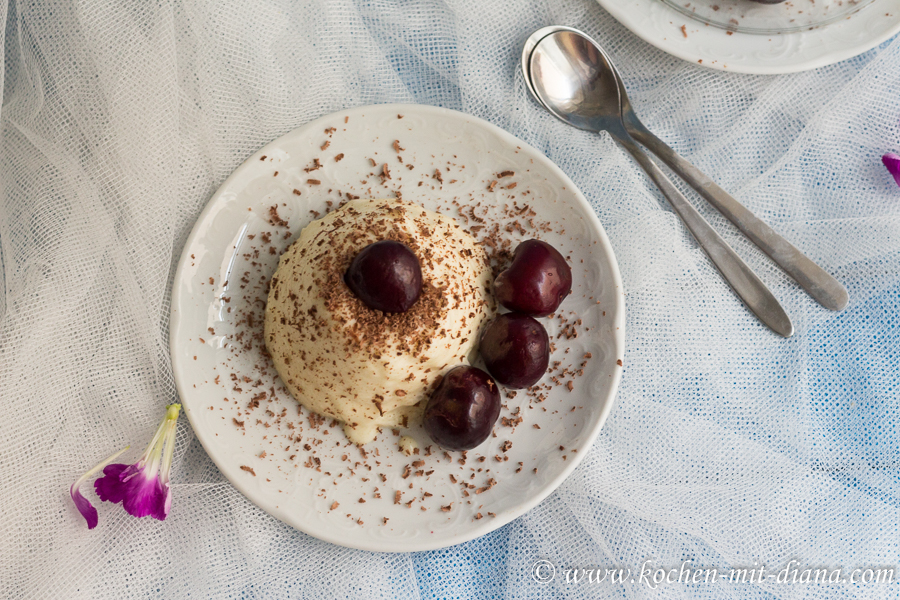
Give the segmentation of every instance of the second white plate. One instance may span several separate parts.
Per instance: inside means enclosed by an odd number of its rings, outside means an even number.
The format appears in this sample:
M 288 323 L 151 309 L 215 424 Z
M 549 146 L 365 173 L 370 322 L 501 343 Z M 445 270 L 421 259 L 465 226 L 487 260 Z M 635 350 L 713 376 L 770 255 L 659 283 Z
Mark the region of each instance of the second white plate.
M 877 0 L 845 19 L 829 25 L 804 31 L 772 35 L 763 35 L 728 31 L 714 26 L 708 26 L 687 17 L 660 0 L 598 0 L 599 4 L 627 28 L 647 42 L 676 57 L 716 69 L 753 74 L 782 74 L 818 68 L 850 58 L 871 49 L 900 32 L 900 0 Z

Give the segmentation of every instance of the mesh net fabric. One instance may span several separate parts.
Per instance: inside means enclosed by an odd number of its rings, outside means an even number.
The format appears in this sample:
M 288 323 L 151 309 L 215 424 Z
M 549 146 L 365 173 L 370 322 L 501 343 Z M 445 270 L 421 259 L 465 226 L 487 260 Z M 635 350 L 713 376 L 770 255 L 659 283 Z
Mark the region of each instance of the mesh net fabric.
M 0 393 L 5 413 L 0 433 L 0 595 L 7 598 L 347 598 L 492 597 L 769 598 L 889 597 L 895 588 L 723 583 L 650 589 L 638 584 L 537 585 L 529 568 L 541 556 L 561 566 L 639 566 L 650 557 L 657 565 L 783 565 L 793 558 L 804 564 L 853 567 L 896 563 L 900 552 L 900 469 L 895 458 L 900 424 L 900 192 L 878 160 L 883 151 L 900 149 L 900 39 L 835 66 L 797 75 L 765 78 L 716 72 L 679 61 L 641 42 L 589 0 L 429 1 L 194 2 L 124 3 L 97 1 L 11 3 L 5 7 L 5 61 L 0 149 Z M 195 218 L 219 183 L 256 148 L 315 117 L 347 107 L 384 102 L 437 104 L 488 119 L 543 151 L 575 180 L 597 211 L 613 243 L 627 290 L 626 370 L 613 412 L 584 463 L 547 501 L 499 531 L 463 545 L 429 553 L 377 554 L 339 548 L 298 533 L 253 506 L 222 478 L 181 419 L 174 468 L 172 512 L 164 524 L 100 504 L 100 527 L 88 532 L 66 492 L 76 475 L 122 446 L 145 443 L 175 394 L 167 343 L 169 296 L 176 260 Z M 840 315 L 821 309 L 718 215 L 696 204 L 782 301 L 798 332 L 787 342 L 767 332 L 737 300 L 642 173 L 610 139 L 569 129 L 533 104 L 516 67 L 525 35 L 548 23 L 574 25 L 596 36 L 620 65 L 633 102 L 647 125 L 842 281 L 850 290 L 851 306 Z

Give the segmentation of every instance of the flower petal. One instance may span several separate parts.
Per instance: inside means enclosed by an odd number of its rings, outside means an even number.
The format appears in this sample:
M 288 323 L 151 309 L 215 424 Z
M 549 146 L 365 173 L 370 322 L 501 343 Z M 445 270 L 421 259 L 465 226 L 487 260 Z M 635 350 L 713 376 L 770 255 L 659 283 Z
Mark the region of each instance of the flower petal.
M 78 488 L 77 489 L 74 484 L 70 488 L 70 495 L 76 507 L 87 522 L 89 529 L 93 529 L 98 523 L 98 512 L 88 500 L 83 496 Z
M 900 156 L 893 153 L 887 153 L 882 156 L 882 161 L 888 171 L 894 178 L 898 186 L 900 186 Z
M 101 500 L 116 503 L 122 502 L 125 497 L 125 488 L 121 480 L 122 474 L 133 466 L 121 464 L 111 464 L 104 469 L 104 476 L 95 480 L 94 485 L 97 495 Z
M 123 508 L 131 515 L 137 517 L 151 516 L 159 520 L 164 520 L 167 513 L 166 506 L 167 490 L 159 481 L 155 473 L 150 473 L 142 471 L 136 475 L 123 482 L 124 492 Z
M 158 520 L 164 520 L 170 511 L 172 500 L 171 490 L 168 484 L 162 484 L 164 488 L 164 500 L 161 509 L 162 515 L 161 517 L 157 516 Z

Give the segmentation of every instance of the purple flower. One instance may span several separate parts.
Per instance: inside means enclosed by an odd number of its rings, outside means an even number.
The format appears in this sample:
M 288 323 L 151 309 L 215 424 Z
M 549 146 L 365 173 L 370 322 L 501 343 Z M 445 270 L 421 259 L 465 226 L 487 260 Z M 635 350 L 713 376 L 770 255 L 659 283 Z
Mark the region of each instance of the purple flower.
M 180 403 L 167 406 L 166 415 L 140 459 L 134 465 L 110 464 L 129 447 L 111 456 L 78 479 L 70 489 L 72 500 L 87 522 L 90 530 L 98 524 L 98 512 L 80 492 L 80 486 L 102 469 L 104 474 L 94 482 L 95 489 L 101 500 L 122 504 L 126 512 L 136 517 L 151 516 L 159 520 L 165 520 L 171 506 L 171 494 L 169 482 L 169 474 L 173 458 L 175 438 L 175 427 L 181 408 Z
M 882 158 L 883 163 L 889 172 L 894 178 L 898 186 L 900 186 L 900 156 L 892 153 L 885 153 Z

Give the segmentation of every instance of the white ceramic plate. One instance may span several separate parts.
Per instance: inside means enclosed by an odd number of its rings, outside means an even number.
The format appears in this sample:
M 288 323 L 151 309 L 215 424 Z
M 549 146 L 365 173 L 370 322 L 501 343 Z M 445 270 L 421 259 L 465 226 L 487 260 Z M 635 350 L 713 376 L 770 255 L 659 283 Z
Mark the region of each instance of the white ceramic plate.
M 691 19 L 735 32 L 750 33 L 770 35 L 797 32 L 823 26 L 845 19 L 876 0 L 818 0 L 814 2 L 782 1 L 777 4 L 766 4 L 750 0 L 661 0 Z
M 236 170 L 210 200 L 189 237 L 174 280 L 170 336 L 171 354 L 177 387 L 193 429 L 211 458 L 237 489 L 270 514 L 315 537 L 343 546 L 376 551 L 421 551 L 461 543 L 498 528 L 533 507 L 557 487 L 589 449 L 612 406 L 624 351 L 624 299 L 619 272 L 608 240 L 594 212 L 568 177 L 542 154 L 493 125 L 459 112 L 428 106 L 380 105 L 353 109 L 318 119 L 265 146 Z M 556 346 L 551 359 L 570 371 L 539 400 L 520 392 L 505 402 L 494 436 L 462 458 L 461 453 L 424 452 L 431 440 L 419 427 L 408 430 L 423 450 L 410 458 L 399 451 L 395 434 L 388 429 L 362 451 L 348 442 L 340 428 L 326 423 L 313 430 L 308 414 L 287 394 L 262 350 L 261 325 L 267 284 L 280 254 L 311 219 L 350 194 L 366 197 L 391 197 L 395 192 L 430 209 L 452 214 L 467 228 L 477 223 L 460 217 L 454 202 L 500 228 L 513 245 L 532 236 L 549 241 L 571 259 L 575 287 L 558 312 L 571 324 L 581 318 L 576 338 L 566 339 L 560 319 L 543 319 Z M 513 204 L 532 206 L 535 216 L 519 220 L 525 231 L 504 231 L 514 219 L 505 215 Z M 390 165 L 391 179 L 379 177 L 384 163 Z M 497 178 L 502 171 L 514 171 L 515 175 Z M 440 168 L 443 182 L 433 176 Z
M 615 18 L 642 39 L 668 53 L 688 61 L 716 69 L 755 74 L 778 74 L 802 71 L 829 65 L 853 57 L 874 47 L 900 32 L 900 0 L 876 0 L 845 19 L 829 25 L 799 32 L 766 35 L 727 31 L 717 27 L 705 25 L 686 16 L 660 0 L 598 0 L 599 4 Z

